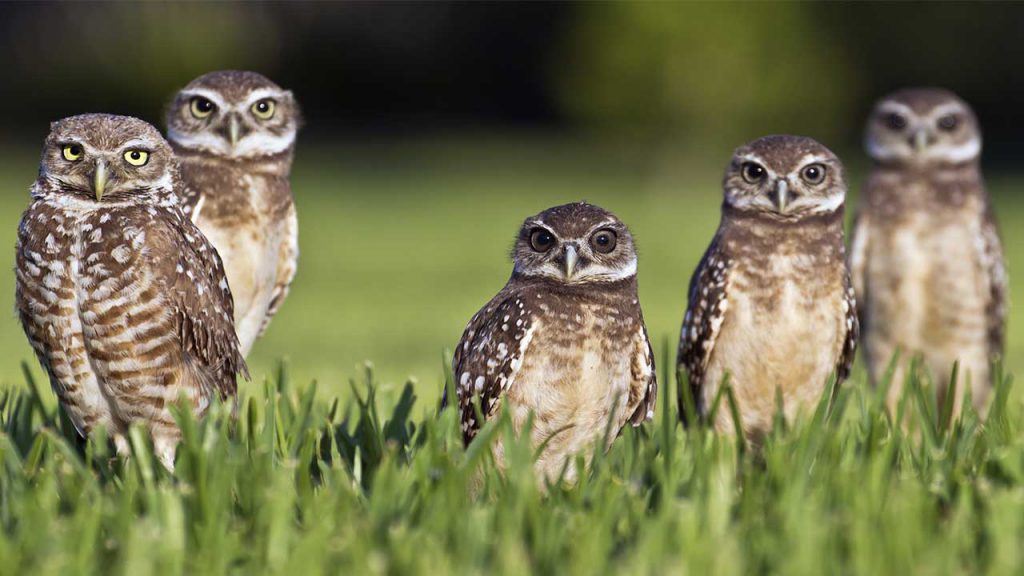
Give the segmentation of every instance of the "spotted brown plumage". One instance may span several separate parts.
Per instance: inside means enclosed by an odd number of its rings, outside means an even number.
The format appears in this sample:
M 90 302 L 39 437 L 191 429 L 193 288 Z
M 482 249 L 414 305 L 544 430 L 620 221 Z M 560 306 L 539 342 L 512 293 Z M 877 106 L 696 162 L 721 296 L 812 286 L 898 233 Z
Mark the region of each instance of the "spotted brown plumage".
M 259 74 L 240 71 L 219 71 L 199 76 L 178 93 L 167 111 L 168 137 L 180 161 L 184 184 L 180 193 L 183 209 L 207 236 L 223 258 L 235 300 L 235 324 L 243 353 L 247 354 L 284 302 L 297 269 L 298 250 L 298 223 L 289 180 L 296 134 L 300 121 L 299 109 L 293 95 Z
M 808 138 L 769 135 L 737 150 L 724 178 L 725 199 L 719 228 L 690 282 L 688 306 L 681 331 L 677 365 L 686 372 L 698 417 L 706 418 L 723 382 L 727 377 L 739 407 L 740 428 L 748 439 L 756 441 L 769 431 L 781 397 L 785 416 L 790 419 L 814 409 L 833 374 L 845 380 L 855 357 L 858 323 L 843 242 L 843 205 L 846 189 L 841 163 L 827 148 Z M 728 405 L 722 404 L 712 424 L 718 431 L 729 433 L 735 430 Z M 682 418 L 686 415 L 680 393 L 679 408 Z
M 685 314 L 680 338 L 677 364 L 684 368 L 688 376 L 688 386 L 698 415 L 706 409 L 699 401 L 704 379 L 704 373 L 728 305 L 725 291 L 730 261 L 719 249 L 719 240 L 717 234 L 691 278 L 688 294 L 689 305 Z M 687 413 L 681 387 L 678 398 L 678 411 L 685 424 L 690 424 L 686 421 Z
M 151 428 L 158 455 L 170 467 L 179 433 L 170 408 L 182 397 L 199 417 L 215 397 L 225 398 L 236 393 L 236 374 L 246 371 L 232 324 L 232 298 L 218 255 L 199 230 L 181 213 L 173 187 L 176 167 L 171 149 L 152 126 L 133 118 L 104 115 L 82 115 L 55 122 L 45 144 L 39 179 L 32 185 L 32 201 L 20 222 L 16 252 L 16 303 L 21 323 L 67 414 L 83 436 L 102 426 L 113 435 L 120 451 L 127 450 L 124 435 L 129 425 L 138 424 Z M 145 150 L 148 159 L 139 167 L 127 163 L 131 150 Z
M 1008 312 L 1008 287 L 1009 283 L 1001 237 L 996 220 L 990 206 L 985 212 L 982 223 L 978 254 L 982 272 L 987 277 L 989 286 L 989 296 L 986 303 L 986 317 L 988 341 L 988 351 L 992 361 L 1001 360 L 1005 351 L 1006 323 Z
M 880 382 L 897 351 L 901 354 L 890 387 L 889 404 L 894 407 L 901 395 L 909 360 L 918 356 L 939 391 L 939 401 L 943 403 L 954 364 L 960 362 L 958 393 L 954 399 L 954 410 L 959 413 L 968 381 L 975 408 L 983 410 L 992 387 L 991 363 L 1001 358 L 1004 344 L 1008 282 L 1000 238 L 980 169 L 981 131 L 968 103 L 942 89 L 915 89 L 896 92 L 880 100 L 869 118 L 865 145 L 875 164 L 860 201 L 851 250 L 851 264 L 863 321 L 863 341 L 867 366 L 873 382 Z
M 536 464 L 538 478 L 554 480 L 567 465 L 567 480 L 577 475 L 572 456 L 580 452 L 589 458 L 589 449 L 610 429 L 613 439 L 627 422 L 637 426 L 653 417 L 657 392 L 654 360 L 637 297 L 636 256 L 630 231 L 612 214 L 591 204 L 579 203 L 554 207 L 524 221 L 513 254 L 515 268 L 507 285 L 471 319 L 454 353 L 453 372 L 464 439 L 468 445 L 482 426 L 506 405 L 518 431 L 533 414 L 532 440 L 536 446 L 547 443 Z M 503 449 L 499 440 L 493 448 L 500 462 Z

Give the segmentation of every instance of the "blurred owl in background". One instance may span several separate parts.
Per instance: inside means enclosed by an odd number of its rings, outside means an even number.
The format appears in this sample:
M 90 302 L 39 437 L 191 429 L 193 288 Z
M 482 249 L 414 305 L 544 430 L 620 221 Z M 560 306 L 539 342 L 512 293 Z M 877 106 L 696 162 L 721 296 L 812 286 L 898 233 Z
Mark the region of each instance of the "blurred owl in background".
M 295 140 L 300 121 L 300 112 L 293 95 L 257 73 L 238 71 L 217 71 L 196 78 L 177 94 L 167 112 L 167 135 L 180 163 L 185 186 L 182 202 L 185 211 L 216 247 L 225 265 L 235 304 L 235 323 L 243 354 L 247 355 L 285 299 L 296 271 L 299 250 L 297 217 L 289 182 Z
M 32 200 L 19 225 L 16 253 L 16 307 L 22 326 L 64 409 L 81 435 L 102 427 L 113 436 L 119 452 L 129 451 L 125 435 L 130 424 L 149 426 L 157 455 L 168 468 L 173 468 L 175 447 L 180 433 L 169 408 L 184 398 L 197 415 L 202 415 L 215 397 L 225 398 L 236 392 L 236 374 L 246 371 L 232 322 L 232 298 L 220 259 L 211 244 L 179 208 L 175 186 L 180 185 L 172 149 L 153 126 L 134 118 L 91 113 L 54 122 L 44 145 L 39 177 L 31 188 Z
M 865 356 L 872 380 L 879 383 L 897 350 L 901 356 L 890 390 L 890 407 L 900 398 L 907 362 L 920 354 L 939 392 L 939 402 L 943 402 L 954 363 L 960 361 L 960 377 L 954 407 L 958 414 L 967 382 L 976 408 L 983 408 L 992 386 L 991 363 L 1002 355 L 1007 307 L 1007 276 L 998 228 L 983 183 L 980 167 L 981 135 L 977 120 L 969 105 L 948 90 L 930 88 L 901 90 L 878 101 L 868 121 L 865 148 L 875 164 L 861 200 L 851 248 L 851 262 L 863 323 Z
M 654 359 L 637 296 L 637 256 L 630 231 L 616 216 L 592 204 L 574 203 L 551 208 L 524 220 L 513 250 L 514 269 L 506 286 L 471 319 L 454 354 L 453 367 L 464 439 L 468 445 L 486 421 L 497 416 L 504 396 L 514 428 L 519 432 L 533 414 L 532 442 L 535 447 L 545 446 L 534 467 L 539 481 L 556 481 L 565 469 L 565 481 L 574 481 L 578 474 L 573 458 L 578 453 L 589 459 L 593 445 L 606 437 L 610 443 L 627 423 L 636 426 L 653 418 L 657 392 Z M 493 447 L 499 465 L 504 461 L 501 441 Z
M 724 380 L 728 379 L 738 405 L 740 422 L 734 422 L 727 403 L 720 404 L 711 424 L 719 432 L 732 434 L 737 428 L 756 445 L 770 431 L 780 404 L 787 419 L 815 410 L 833 374 L 841 381 L 847 377 L 855 354 L 858 331 L 856 309 L 847 266 L 844 239 L 844 204 L 847 188 L 841 162 L 830 150 L 810 138 L 783 135 L 762 137 L 736 150 L 725 175 L 720 227 L 692 277 L 678 352 L 678 366 L 686 371 L 698 418 L 707 419 Z M 685 420 L 687 411 L 680 386 L 679 412 Z

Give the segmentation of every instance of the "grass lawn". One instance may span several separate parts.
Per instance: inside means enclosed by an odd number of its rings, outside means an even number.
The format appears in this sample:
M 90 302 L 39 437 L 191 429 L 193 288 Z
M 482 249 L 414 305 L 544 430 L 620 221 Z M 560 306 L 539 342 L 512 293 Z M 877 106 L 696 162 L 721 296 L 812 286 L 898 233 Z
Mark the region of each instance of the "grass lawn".
M 480 138 L 302 148 L 294 174 L 302 255 L 292 294 L 250 359 L 253 376 L 235 421 L 223 415 L 187 425 L 176 478 L 151 463 L 143 436 L 135 437 L 136 457 L 129 464 L 108 460 L 104 443 L 85 446 L 69 432 L 13 314 L 13 247 L 16 225 L 37 169 L 37 149 L 7 149 L 0 171 L 0 243 L 11 247 L 0 275 L 0 307 L 8 311 L 0 326 L 0 496 L 0 573 L 335 573 L 344 568 L 373 573 L 599 572 L 760 573 L 1020 573 L 1024 538 L 1024 405 L 1015 389 L 1006 388 L 986 426 L 969 415 L 949 431 L 936 425 L 942 410 L 910 390 L 906 404 L 916 428 L 907 434 L 891 428 L 858 367 L 831 418 L 805 422 L 770 439 L 762 458 L 700 431 L 688 434 L 675 425 L 674 384 L 663 378 L 657 422 L 623 436 L 582 485 L 542 497 L 530 480 L 527 447 L 510 450 L 513 465 L 506 480 L 489 469 L 481 448 L 462 451 L 452 417 L 432 418 L 443 380 L 443 360 L 472 314 L 504 285 L 511 268 L 507 253 L 522 218 L 555 204 L 585 199 L 615 212 L 630 225 L 639 243 L 641 301 L 655 349 L 674 349 L 690 275 L 717 226 L 721 173 L 730 150 L 710 165 L 640 149 L 537 140 Z M 993 174 L 988 180 L 1002 225 L 1011 274 L 1024 269 L 1024 174 Z M 1024 370 L 1023 290 L 1013 290 L 1007 372 Z M 21 361 L 27 359 L 38 393 L 25 384 Z M 373 362 L 374 387 L 365 385 L 367 362 Z M 855 162 L 852 190 L 864 179 Z M 287 375 L 277 373 L 281 358 L 288 358 Z M 469 497 L 469 486 L 480 484 L 478 499 Z

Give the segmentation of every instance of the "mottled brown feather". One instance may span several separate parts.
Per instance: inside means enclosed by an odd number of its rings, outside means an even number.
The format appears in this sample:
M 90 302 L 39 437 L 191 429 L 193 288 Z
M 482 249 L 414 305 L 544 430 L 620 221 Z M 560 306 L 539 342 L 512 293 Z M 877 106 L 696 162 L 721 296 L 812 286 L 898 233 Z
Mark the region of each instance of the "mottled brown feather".
M 990 205 L 985 212 L 982 225 L 981 252 L 981 261 L 989 280 L 990 290 L 990 298 L 986 307 L 990 356 L 993 361 L 1002 360 L 1005 348 L 1006 323 L 1009 303 L 1008 291 L 1009 284 L 1002 244 L 997 222 Z
M 704 375 L 723 321 L 727 305 L 726 289 L 730 264 L 730 258 L 722 252 L 717 233 L 691 278 L 688 294 L 688 306 L 682 327 L 676 364 L 686 371 L 690 391 L 698 417 L 704 418 L 704 407 L 700 400 L 700 393 L 704 383 Z M 677 402 L 680 416 L 687 425 L 683 394 L 681 386 Z

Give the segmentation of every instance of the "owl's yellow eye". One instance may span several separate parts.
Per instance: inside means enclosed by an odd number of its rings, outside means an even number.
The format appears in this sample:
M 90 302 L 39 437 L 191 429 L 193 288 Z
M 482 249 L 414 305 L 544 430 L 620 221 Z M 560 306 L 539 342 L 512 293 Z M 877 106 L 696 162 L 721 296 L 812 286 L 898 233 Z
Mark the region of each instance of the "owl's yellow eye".
M 263 120 L 267 120 L 273 117 L 276 107 L 275 101 L 271 99 L 263 99 L 253 104 L 251 108 L 252 113 L 258 118 Z
M 62 153 L 65 159 L 72 162 L 80 160 L 83 156 L 84 152 L 81 146 L 77 144 L 70 144 L 63 146 Z
M 216 108 L 215 104 L 207 98 L 196 96 L 191 99 L 190 105 L 190 109 L 193 116 L 201 119 L 210 116 Z
M 149 156 L 149 152 L 143 150 L 133 149 L 125 152 L 124 157 L 128 163 L 134 166 L 143 166 L 148 162 Z

